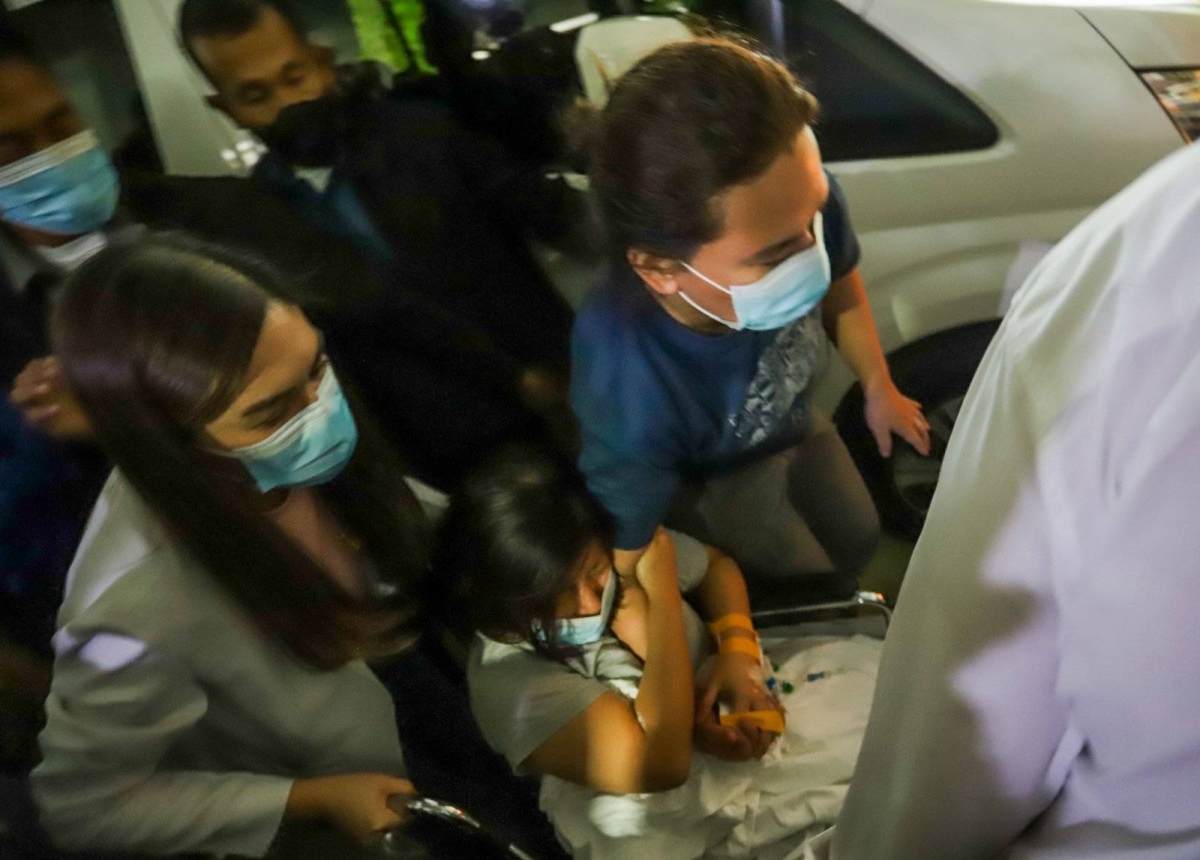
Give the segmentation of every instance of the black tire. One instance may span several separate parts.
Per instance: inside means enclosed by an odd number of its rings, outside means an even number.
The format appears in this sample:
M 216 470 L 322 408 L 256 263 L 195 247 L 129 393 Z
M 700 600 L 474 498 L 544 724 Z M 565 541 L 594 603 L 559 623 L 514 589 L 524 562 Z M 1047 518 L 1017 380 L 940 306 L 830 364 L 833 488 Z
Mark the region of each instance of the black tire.
M 999 320 L 989 320 L 937 333 L 906 345 L 889 356 L 889 366 L 896 385 L 904 394 L 920 402 L 931 425 L 932 449 L 930 458 L 923 458 L 907 443 L 897 437 L 891 458 L 882 458 L 864 418 L 864 399 L 861 387 L 856 384 L 845 396 L 835 412 L 834 421 L 873 497 L 883 525 L 889 532 L 915 541 L 922 529 L 947 443 L 964 396 L 988 346 L 999 325 Z

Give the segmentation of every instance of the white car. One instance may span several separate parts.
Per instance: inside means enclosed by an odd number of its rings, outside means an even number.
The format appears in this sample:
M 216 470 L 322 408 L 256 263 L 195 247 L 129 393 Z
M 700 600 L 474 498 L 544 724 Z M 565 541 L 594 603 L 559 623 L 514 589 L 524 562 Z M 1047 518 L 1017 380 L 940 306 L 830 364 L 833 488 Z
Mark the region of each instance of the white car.
M 900 389 L 924 403 L 935 435 L 935 456 L 925 459 L 902 443 L 890 463 L 880 459 L 863 421 L 861 394 L 841 362 L 820 384 L 816 401 L 831 411 L 866 476 L 889 527 L 912 535 L 918 532 L 937 480 L 940 458 L 970 380 L 1010 296 L 1039 259 L 1089 212 L 1161 158 L 1200 135 L 1200 2 L 1086 4 L 1031 0 L 785 0 L 765 3 L 757 18 L 771 22 L 765 35 L 822 101 L 822 119 L 817 129 L 826 162 L 844 187 L 863 250 L 862 267 L 880 334 Z M 632 41 L 623 29 L 616 37 L 627 45 Z M 583 39 L 604 41 L 585 30 Z
M 836 366 L 818 388 L 817 401 L 834 413 L 890 527 L 911 533 L 918 530 L 936 482 L 940 457 L 963 395 L 1010 293 L 1041 255 L 1086 215 L 1154 163 L 1200 134 L 1200 0 L 1065 2 L 1061 0 L 702 0 L 704 13 L 735 17 L 784 56 L 823 103 L 818 135 L 826 162 L 845 188 L 863 249 L 862 267 L 885 349 L 900 388 L 925 403 L 938 442 L 934 457 L 925 460 L 903 444 L 886 464 L 877 457 L 863 423 L 860 396 L 846 367 Z M 217 121 L 201 99 L 203 85 L 177 49 L 170 29 L 179 0 L 115 0 L 165 162 L 175 173 L 225 172 L 254 146 Z M 503 77 L 507 56 L 523 76 L 540 61 L 565 97 L 583 89 L 573 58 L 577 39 L 600 40 L 609 20 L 596 23 L 601 5 L 634 14 L 655 0 L 523 0 L 523 14 L 540 25 L 503 40 L 477 39 L 480 65 Z M 569 296 L 577 297 L 588 275 L 552 259 Z M 627 53 L 650 49 L 625 29 L 609 27 Z M 467 5 L 507 0 L 460 0 Z
M 1056 2 L 988 2 L 984 0 L 853 0 L 845 5 L 798 0 L 792 14 L 847 44 L 847 67 L 823 66 L 832 75 L 865 63 L 864 87 L 875 77 L 888 93 L 878 98 L 879 120 L 859 120 L 870 142 L 844 160 L 827 151 L 831 167 L 846 190 L 863 248 L 862 268 L 882 338 L 900 387 L 925 404 L 939 445 L 931 461 L 900 444 L 891 464 L 878 460 L 861 420 L 861 401 L 854 390 L 844 398 L 850 375 L 843 367 L 828 376 L 819 393 L 825 405 L 841 402 L 837 423 L 867 475 L 888 525 L 914 533 L 919 527 L 936 483 L 940 456 L 977 363 L 1010 294 L 1044 252 L 1093 209 L 1158 160 L 1200 134 L 1200 92 L 1180 93 L 1169 114 L 1165 81 L 1194 80 L 1200 65 L 1200 3 L 1111 3 L 1089 6 Z M 843 120 L 828 96 L 824 97 L 830 124 Z M 887 151 L 896 138 L 913 143 L 909 152 Z M 970 104 L 968 108 L 948 94 L 951 89 Z M 1192 125 L 1183 124 L 1188 98 Z M 1157 72 L 1158 94 L 1147 79 Z M 838 96 L 855 84 L 838 83 Z M 821 95 L 817 68 L 812 85 Z

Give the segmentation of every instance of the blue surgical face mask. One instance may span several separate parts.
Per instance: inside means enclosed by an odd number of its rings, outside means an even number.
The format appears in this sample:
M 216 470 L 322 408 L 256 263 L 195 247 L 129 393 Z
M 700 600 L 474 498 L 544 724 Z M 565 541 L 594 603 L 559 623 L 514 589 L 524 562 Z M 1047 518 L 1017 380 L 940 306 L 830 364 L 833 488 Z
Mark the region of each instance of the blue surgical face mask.
M 610 571 L 602 595 L 600 612 L 595 615 L 557 620 L 556 625 L 557 643 L 570 646 L 584 646 L 600 640 L 605 634 L 608 628 L 617 591 L 617 572 Z
M 702 274 L 687 263 L 683 264 L 690 272 L 731 297 L 736 318 L 732 321 L 718 316 L 702 307 L 681 290 L 679 295 L 694 308 L 710 318 L 736 330 L 745 329 L 763 331 L 778 329 L 809 313 L 827 294 L 831 281 L 831 268 L 824 241 L 822 214 L 818 212 L 813 221 L 814 245 L 791 256 L 776 266 L 757 282 L 726 288 Z
M 259 488 L 264 493 L 280 487 L 304 487 L 326 483 L 340 474 L 350 460 L 357 443 L 357 428 L 348 404 L 332 369 L 327 367 L 318 388 L 316 400 L 288 421 L 264 441 L 229 452 L 244 464 Z
M 0 220 L 58 235 L 73 236 L 98 230 L 112 219 L 118 202 L 119 186 L 116 171 L 93 131 L 87 130 L 0 169 Z

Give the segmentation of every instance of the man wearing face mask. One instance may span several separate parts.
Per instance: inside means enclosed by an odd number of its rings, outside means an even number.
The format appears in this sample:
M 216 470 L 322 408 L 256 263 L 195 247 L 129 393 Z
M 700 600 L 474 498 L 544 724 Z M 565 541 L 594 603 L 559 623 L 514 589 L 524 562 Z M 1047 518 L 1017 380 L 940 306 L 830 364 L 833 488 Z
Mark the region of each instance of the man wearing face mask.
M 883 457 L 890 455 L 895 435 L 927 454 L 929 429 L 918 404 L 899 393 L 888 372 L 858 268 L 859 249 L 840 187 L 823 168 L 812 128 L 817 105 L 781 64 L 728 40 L 704 39 L 661 48 L 620 79 L 596 125 L 589 175 L 619 261 L 579 313 L 573 344 L 572 400 L 583 426 L 582 466 L 591 489 L 618 520 L 617 567 L 628 571 L 663 522 L 723 550 L 738 562 L 759 593 L 771 578 L 793 597 L 802 576 L 816 598 L 845 594 L 872 555 L 880 525 L 867 489 L 830 421 L 812 409 L 809 391 L 826 364 L 832 341 L 859 378 L 866 396 L 866 419 Z
M 451 314 L 478 328 L 521 368 L 564 368 L 571 317 L 569 308 L 543 276 L 525 244 L 522 231 L 531 230 L 546 240 L 563 239 L 579 204 L 576 193 L 530 166 L 518 164 L 495 142 L 463 131 L 446 111 L 431 102 L 389 98 L 374 64 L 336 67 L 332 50 L 310 43 L 297 16 L 283 0 L 186 0 L 179 13 L 180 40 L 213 87 L 212 106 L 261 138 L 270 150 L 253 175 L 324 232 L 349 240 L 384 273 L 385 282 L 428 296 Z
M 10 33 L 0 31 L 0 390 L 6 391 L 25 363 L 47 352 L 45 321 L 60 278 L 106 245 L 110 236 L 124 230 L 115 219 L 118 195 L 117 174 L 96 137 L 23 42 Z M 47 653 L 60 586 L 90 506 L 102 484 L 108 466 L 102 456 L 88 446 L 56 443 L 26 425 L 14 405 L 0 398 L 0 675 L 13 678 L 12 667 L 38 665 L 32 656 Z M 25 751 L 12 748 L 20 733 L 10 723 L 1 756 L 19 758 Z M 38 673 L 23 673 L 30 684 L 37 686 Z M 18 700 L 22 691 L 17 688 L 8 698 Z

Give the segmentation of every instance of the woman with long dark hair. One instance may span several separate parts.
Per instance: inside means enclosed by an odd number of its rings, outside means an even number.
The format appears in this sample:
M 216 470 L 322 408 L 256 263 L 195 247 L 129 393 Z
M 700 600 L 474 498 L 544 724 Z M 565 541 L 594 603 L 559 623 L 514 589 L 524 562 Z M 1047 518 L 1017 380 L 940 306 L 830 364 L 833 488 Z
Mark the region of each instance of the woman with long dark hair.
M 418 611 L 414 595 L 427 563 L 425 519 L 399 465 L 351 407 L 324 353 L 321 335 L 296 307 L 271 297 L 285 293 L 277 276 L 262 263 L 181 237 L 153 237 L 102 253 L 71 276 L 54 316 L 52 336 L 62 369 L 115 469 L 98 501 L 72 568 L 54 642 L 56 659 L 46 727 L 40 739 L 44 760 L 31 777 L 44 824 L 56 842 L 66 847 L 162 853 L 195 852 L 261 856 L 286 818 L 322 818 L 364 841 L 401 822 L 392 805 L 414 789 L 405 779 L 391 696 L 362 660 L 398 652 L 413 639 Z
M 458 578 L 454 593 L 473 638 L 468 674 L 472 710 L 485 737 L 517 773 L 541 776 L 541 803 L 562 841 L 576 857 L 675 860 L 718 857 L 783 857 L 835 819 L 852 772 L 872 694 L 880 643 L 870 639 L 758 640 L 741 574 L 731 559 L 685 535 L 659 530 L 628 579 L 614 571 L 614 524 L 574 470 L 537 454 L 513 452 L 472 477 L 452 502 L 440 531 L 435 568 Z

